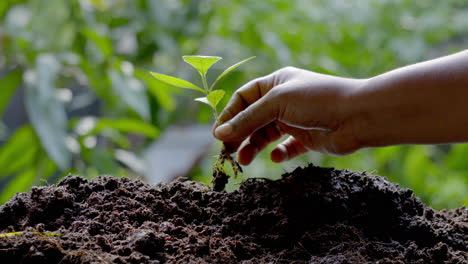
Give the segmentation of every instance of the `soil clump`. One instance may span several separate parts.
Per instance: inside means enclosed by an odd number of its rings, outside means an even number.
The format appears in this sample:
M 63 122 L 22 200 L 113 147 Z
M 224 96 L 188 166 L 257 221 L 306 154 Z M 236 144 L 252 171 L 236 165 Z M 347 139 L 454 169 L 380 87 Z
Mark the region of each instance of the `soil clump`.
M 436 211 L 426 206 L 408 189 L 404 189 L 380 176 L 350 171 L 308 166 L 283 175 L 282 180 L 249 179 L 242 184 L 239 190 L 231 193 L 216 191 L 202 184 L 182 179 L 170 183 L 153 186 L 140 181 L 104 176 L 89 180 L 76 176 L 67 176 L 55 186 L 32 188 L 31 192 L 18 194 L 0 208 L 0 233 L 25 231 L 21 234 L 0 237 L 0 263 L 324 263 L 468 263 L 468 209 L 464 207 L 447 211 Z

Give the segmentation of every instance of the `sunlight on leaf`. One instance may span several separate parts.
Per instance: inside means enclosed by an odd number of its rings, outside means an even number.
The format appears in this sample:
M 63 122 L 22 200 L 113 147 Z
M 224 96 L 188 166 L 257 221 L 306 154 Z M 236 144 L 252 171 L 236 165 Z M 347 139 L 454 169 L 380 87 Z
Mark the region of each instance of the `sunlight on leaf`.
M 216 90 L 211 92 L 208 94 L 207 99 L 212 106 L 213 108 L 217 108 L 216 107 L 223 98 L 225 94 L 225 91 L 221 90 Z
M 248 58 L 235 64 L 231 66 L 227 69 L 220 75 L 219 75 L 215 81 L 212 85 L 210 89 L 210 90 L 214 88 L 217 83 L 224 77 L 241 65 L 255 58 L 255 56 Z
M 152 76 L 161 81 L 173 86 L 180 87 L 178 88 L 192 89 L 200 91 L 204 93 L 205 93 L 205 91 L 199 87 L 189 82 L 182 79 L 181 79 L 167 75 L 162 74 L 154 72 L 151 72 Z
M 208 97 L 199 97 L 201 98 L 197 98 L 193 100 L 204 103 L 210 106 L 212 106 L 208 99 L 206 98 Z
M 186 62 L 195 68 L 201 75 L 205 76 L 208 71 L 210 67 L 223 58 L 219 57 L 213 56 L 201 56 L 195 55 L 193 56 L 183 56 L 184 61 Z

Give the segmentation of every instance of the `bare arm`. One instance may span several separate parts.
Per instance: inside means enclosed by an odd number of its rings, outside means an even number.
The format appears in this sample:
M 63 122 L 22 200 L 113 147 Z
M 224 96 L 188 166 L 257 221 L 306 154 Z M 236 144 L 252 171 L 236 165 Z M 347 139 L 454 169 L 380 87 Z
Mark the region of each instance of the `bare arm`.
M 363 87 L 355 91 L 353 102 L 356 119 L 356 129 L 363 146 L 383 146 L 399 144 L 430 144 L 460 142 L 468 141 L 468 50 L 453 55 L 401 68 L 369 79 Z
M 237 91 L 221 115 L 221 120 L 226 123 L 214 130 L 214 135 L 225 142 L 238 152 L 239 161 L 244 164 L 250 163 L 259 151 L 286 134 L 291 135 L 288 139 L 278 145 L 271 155 L 272 160 L 278 162 L 288 160 L 309 150 L 335 155 L 344 155 L 364 147 L 372 147 L 402 144 L 436 144 L 468 141 L 468 50 L 453 55 L 405 67 L 364 80 L 338 77 L 320 74 L 300 69 L 288 67 L 269 75 L 249 82 Z

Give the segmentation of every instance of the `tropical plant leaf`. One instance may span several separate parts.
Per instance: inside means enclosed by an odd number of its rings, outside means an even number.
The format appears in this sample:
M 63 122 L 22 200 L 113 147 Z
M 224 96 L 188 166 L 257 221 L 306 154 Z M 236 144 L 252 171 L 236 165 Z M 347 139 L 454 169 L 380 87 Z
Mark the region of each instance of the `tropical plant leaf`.
M 185 80 L 170 76 L 154 72 L 151 72 L 152 76 L 161 81 L 170 85 L 175 86 L 181 88 L 197 90 L 202 92 L 205 93 L 205 91 L 201 88 L 192 83 Z
M 222 59 L 221 57 L 211 56 L 204 56 L 194 55 L 192 56 L 183 56 L 184 61 L 186 62 L 196 69 L 202 76 L 206 76 L 206 74 L 211 66 L 215 64 L 217 62 Z
M 223 98 L 225 94 L 225 91 L 223 90 L 217 90 L 210 92 L 207 97 L 206 97 L 209 102 L 213 108 L 217 108 L 216 107 Z
M 36 177 L 36 167 L 32 167 L 27 169 L 21 173 L 17 174 L 11 181 L 10 180 L 6 186 L 5 186 L 0 195 L 0 204 L 4 204 L 6 202 L 13 196 L 18 192 L 24 192 L 28 191 L 35 181 Z
M 146 92 L 144 87 L 139 80 L 131 76 L 128 76 L 119 71 L 115 69 L 110 69 L 108 72 L 112 85 L 115 94 L 121 97 L 124 102 L 139 115 L 142 119 L 146 120 L 150 120 L 150 115 L 149 104 Z
M 171 90 L 175 89 L 166 83 L 158 80 L 159 79 L 154 78 L 145 71 L 139 69 L 135 69 L 135 77 L 141 80 L 146 85 L 150 95 L 154 97 L 162 108 L 167 111 L 174 111 L 176 104 L 175 100 L 171 94 Z
M 7 106 L 11 97 L 12 97 L 17 88 L 21 85 L 22 81 L 22 70 L 18 69 L 13 69 L 0 78 L 0 117 L 3 113 L 3 112 Z
M 63 170 L 68 169 L 71 162 L 71 154 L 66 146 L 67 124 L 68 123 L 64 105 L 55 97 L 55 82 L 60 68 L 59 64 L 53 55 L 47 54 L 43 54 L 37 57 L 36 68 L 30 80 L 26 80 L 25 102 L 28 115 L 33 127 L 40 139 L 40 143 L 47 153 L 50 158 Z
M 82 32 L 87 38 L 87 39 L 92 41 L 103 55 L 103 56 L 107 58 L 111 56 L 112 56 L 113 52 L 112 41 L 108 38 L 100 35 L 96 32 L 89 28 L 85 28 Z
M 160 133 L 159 129 L 143 121 L 135 119 L 106 119 L 97 119 L 96 124 L 94 128 L 88 135 L 94 135 L 99 133 L 107 129 L 112 129 L 116 130 L 120 132 L 133 133 L 142 134 L 147 136 L 153 139 L 157 137 Z
M 238 67 L 243 64 L 255 58 L 255 56 L 248 58 L 233 65 L 228 68 L 220 75 L 219 75 L 213 83 L 210 89 L 211 91 L 219 81 L 233 71 Z
M 33 167 L 37 159 L 37 155 L 41 149 L 40 150 L 39 140 L 34 132 L 34 129 L 29 125 L 24 125 L 16 130 L 14 134 L 4 143 L 0 149 L 0 168 L 2 168 L 0 175 L 0 179 L 3 179 L 7 177 L 20 172 L 25 168 Z

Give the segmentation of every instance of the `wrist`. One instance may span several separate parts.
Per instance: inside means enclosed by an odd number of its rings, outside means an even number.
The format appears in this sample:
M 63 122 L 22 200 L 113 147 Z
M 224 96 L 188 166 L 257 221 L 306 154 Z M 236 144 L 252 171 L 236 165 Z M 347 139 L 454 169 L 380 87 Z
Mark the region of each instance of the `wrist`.
M 372 129 L 376 127 L 375 120 L 375 114 L 376 110 L 373 106 L 376 102 L 375 96 L 368 91 L 373 89 L 369 87 L 373 84 L 373 77 L 368 79 L 360 79 L 355 82 L 347 97 L 346 110 L 351 132 L 359 148 L 371 147 L 378 145 L 375 138 L 376 134 L 377 133 Z

